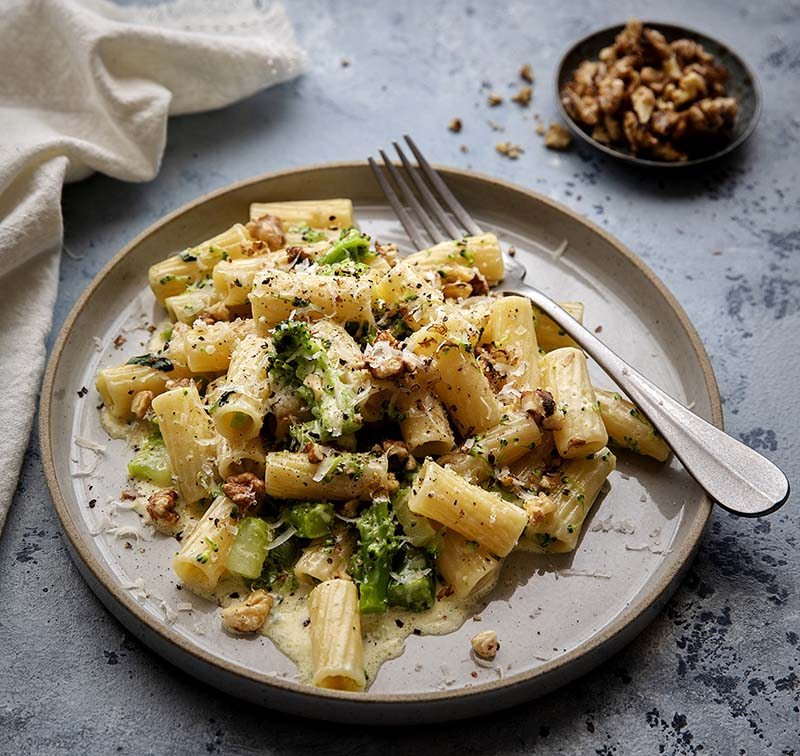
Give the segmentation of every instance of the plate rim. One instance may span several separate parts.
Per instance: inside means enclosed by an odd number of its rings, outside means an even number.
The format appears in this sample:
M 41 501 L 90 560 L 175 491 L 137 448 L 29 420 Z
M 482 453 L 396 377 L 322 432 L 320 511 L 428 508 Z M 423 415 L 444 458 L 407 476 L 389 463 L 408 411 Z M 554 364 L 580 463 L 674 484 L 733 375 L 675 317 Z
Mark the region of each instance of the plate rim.
M 573 133 L 589 145 L 622 162 L 644 168 L 669 169 L 692 168 L 711 162 L 730 154 L 746 142 L 754 131 L 760 119 L 763 106 L 763 90 L 754 70 L 734 47 L 704 32 L 674 22 L 673 21 L 641 21 L 644 26 L 677 30 L 702 42 L 704 38 L 725 49 L 735 58 L 747 74 L 752 83 L 755 105 L 753 114 L 742 134 L 714 153 L 682 162 L 659 161 L 640 157 L 598 142 L 571 117 L 563 105 L 559 83 L 568 58 L 578 48 L 596 37 L 616 30 L 621 31 L 627 22 L 616 23 L 593 31 L 583 36 L 568 47 L 561 57 L 556 68 L 554 79 L 555 99 L 560 114 Z
M 568 652 L 525 672 L 462 689 L 448 689 L 415 693 L 358 693 L 317 689 L 305 684 L 264 674 L 213 655 L 154 618 L 115 580 L 113 574 L 85 548 L 82 536 L 71 515 L 57 479 L 50 432 L 51 412 L 55 389 L 55 379 L 66 344 L 80 315 L 97 288 L 132 251 L 148 237 L 183 214 L 205 203 L 253 184 L 283 179 L 292 175 L 330 170 L 359 170 L 371 177 L 366 161 L 334 161 L 268 172 L 232 183 L 198 197 L 162 217 L 139 233 L 108 261 L 88 284 L 67 315 L 51 350 L 42 384 L 38 425 L 41 456 L 47 485 L 56 514 L 68 539 L 73 560 L 78 557 L 93 578 L 85 580 L 97 595 L 95 581 L 141 626 L 195 661 L 257 686 L 264 686 L 289 695 L 314 699 L 317 704 L 340 704 L 362 708 L 381 704 L 396 707 L 466 701 L 530 686 L 536 678 L 548 679 L 567 668 L 577 668 L 582 675 L 597 664 L 580 665 L 630 627 L 636 627 L 636 635 L 652 620 L 645 616 L 667 598 L 689 565 L 707 525 L 713 506 L 708 496 L 702 493 L 696 504 L 698 515 L 672 566 L 646 594 L 640 593 L 607 625 L 586 641 Z M 723 427 L 721 398 L 711 362 L 695 327 L 675 297 L 648 266 L 625 245 L 599 226 L 568 207 L 534 190 L 478 172 L 447 166 L 435 165 L 445 178 L 450 175 L 520 193 L 570 217 L 604 239 L 629 263 L 639 270 L 660 293 L 688 336 L 704 377 L 711 410 L 711 422 L 719 428 Z M 163 657 L 166 653 L 154 643 L 146 643 Z M 269 700 L 266 705 L 280 708 L 280 702 Z M 500 708 L 503 704 L 490 707 L 486 711 Z M 440 719 L 457 718 L 451 714 Z M 195 670 L 185 670 L 196 676 Z

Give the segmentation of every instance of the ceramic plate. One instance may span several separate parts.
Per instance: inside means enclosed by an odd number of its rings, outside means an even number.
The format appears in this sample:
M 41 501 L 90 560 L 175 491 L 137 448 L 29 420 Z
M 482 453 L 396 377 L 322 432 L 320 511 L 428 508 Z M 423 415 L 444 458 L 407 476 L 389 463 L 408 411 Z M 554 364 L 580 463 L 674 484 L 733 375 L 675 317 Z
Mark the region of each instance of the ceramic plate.
M 561 556 L 515 555 L 508 560 L 496 589 L 486 598 L 480 622 L 469 620 L 455 634 L 438 637 L 409 636 L 404 654 L 384 664 L 370 690 L 361 694 L 321 691 L 298 682 L 295 665 L 264 638 L 233 638 L 222 631 L 217 607 L 178 589 L 170 567 L 176 543 L 159 535 L 139 541 L 131 533 L 138 516 L 119 507 L 118 495 L 126 485 L 127 449 L 123 441 L 109 440 L 100 425 L 94 379 L 97 368 L 117 364 L 142 351 L 148 324 L 162 317 L 146 284 L 146 267 L 173 252 L 190 246 L 247 217 L 249 202 L 350 196 L 362 228 L 382 241 L 408 242 L 365 164 L 347 163 L 305 168 L 258 177 L 208 195 L 165 218 L 139 236 L 106 265 L 73 308 L 53 349 L 42 392 L 41 429 L 43 460 L 51 494 L 79 569 L 106 606 L 128 629 L 170 662 L 222 690 L 278 709 L 323 719 L 380 724 L 451 719 L 483 713 L 535 697 L 584 673 L 632 639 L 661 609 L 692 559 L 712 506 L 676 461 L 663 465 L 622 452 L 609 490 L 589 516 L 577 552 Z M 528 266 L 530 280 L 558 299 L 584 301 L 587 325 L 632 364 L 703 417 L 721 425 L 720 398 L 706 353 L 683 310 L 659 281 L 630 251 L 597 227 L 557 203 L 528 190 L 472 173 L 442 168 L 445 179 L 482 226 L 516 247 L 518 258 Z M 479 630 L 495 628 L 502 646 L 494 664 L 480 668 L 470 657 L 470 638 Z M 119 349 L 112 344 L 119 333 L 127 338 Z M 599 371 L 594 381 L 613 387 Z

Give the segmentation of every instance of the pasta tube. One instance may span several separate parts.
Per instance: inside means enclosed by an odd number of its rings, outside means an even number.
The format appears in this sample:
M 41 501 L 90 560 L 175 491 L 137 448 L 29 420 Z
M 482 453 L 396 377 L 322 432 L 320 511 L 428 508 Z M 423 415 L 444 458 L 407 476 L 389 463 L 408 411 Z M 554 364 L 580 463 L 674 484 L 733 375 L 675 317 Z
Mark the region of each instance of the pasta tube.
M 559 326 L 550 318 L 534 306 L 533 313 L 536 335 L 539 346 L 546 351 L 551 351 L 557 348 L 568 347 L 578 348 L 577 343 Z M 583 323 L 584 305 L 580 302 L 558 302 L 559 306 L 580 323 Z
M 257 331 L 263 335 L 280 322 L 287 319 L 296 311 L 304 317 L 314 319 L 329 317 L 341 323 L 352 322 L 374 323 L 371 306 L 371 293 L 372 285 L 369 280 L 346 276 L 303 275 L 299 276 L 276 270 L 271 270 L 263 273 L 249 295 Z
M 264 215 L 272 215 L 279 218 L 287 230 L 291 231 L 292 227 L 305 225 L 315 229 L 332 229 L 337 230 L 344 229 L 354 226 L 352 201 L 348 199 L 307 200 L 283 202 L 255 203 L 250 204 L 250 220 L 256 220 Z
M 533 323 L 533 312 L 530 300 L 520 296 L 506 296 L 496 301 L 492 306 L 482 339 L 483 343 L 492 344 L 508 369 L 506 383 L 519 392 L 535 390 L 540 384 L 539 367 L 539 349 Z
M 543 381 L 553 397 L 559 412 L 563 414 L 561 427 L 554 431 L 554 438 L 560 455 L 565 458 L 584 456 L 598 451 L 608 443 L 608 435 L 599 411 L 597 400 L 589 377 L 586 358 L 581 350 L 570 347 L 564 347 L 549 353 L 542 358 L 541 364 Z
M 568 461 L 561 469 L 561 480 L 558 487 L 524 502 L 530 517 L 530 523 L 525 531 L 526 539 L 538 549 L 558 553 L 571 551 L 575 548 L 583 523 L 604 483 L 616 466 L 616 457 L 606 447 L 596 453 Z
M 489 233 L 478 236 L 468 236 L 458 240 L 446 241 L 428 249 L 420 251 L 406 257 L 404 261 L 409 265 L 424 270 L 434 270 L 449 263 L 456 263 L 476 267 L 492 286 L 504 278 L 504 267 L 501 248 L 494 234 Z
M 202 288 L 188 289 L 180 294 L 165 298 L 164 305 L 172 321 L 178 321 L 190 325 L 197 319 L 198 315 L 220 299 L 212 287 L 208 286 Z
M 232 322 L 217 322 L 210 325 L 198 320 L 189 328 L 176 326 L 165 354 L 171 359 L 175 358 L 187 364 L 191 373 L 215 373 L 224 372 L 228 369 L 232 353 L 237 343 L 246 336 L 253 333 L 254 325 L 251 319 L 238 319 Z
M 180 550 L 173 560 L 173 569 L 185 587 L 200 593 L 206 593 L 214 589 L 225 570 L 226 559 L 235 538 L 237 519 L 232 515 L 237 515 L 239 508 L 225 496 L 219 496 L 209 507 L 190 534 L 183 539 Z
M 611 440 L 616 444 L 639 454 L 646 455 L 662 462 L 669 456 L 669 448 L 661 436 L 635 405 L 623 398 L 616 392 L 594 389 L 599 403 L 601 417 Z
M 138 392 L 149 391 L 156 396 L 165 390 L 167 381 L 173 376 L 169 373 L 142 365 L 125 364 L 120 366 L 100 370 L 97 375 L 96 386 L 104 405 L 113 416 L 122 420 L 127 420 L 132 417 L 131 406 L 133 398 Z
M 348 529 L 340 526 L 335 526 L 330 537 L 317 539 L 304 549 L 294 568 L 294 573 L 298 580 L 305 582 L 330 580 L 336 578 L 349 579 L 348 571 L 350 560 L 354 550 L 354 540 Z
M 516 544 L 528 521 L 528 516 L 524 510 L 505 500 L 497 494 L 489 492 L 469 483 L 456 473 L 442 467 L 432 460 L 426 460 L 412 490 L 408 503 L 411 511 L 439 522 L 470 540 L 476 541 L 489 552 L 501 556 L 506 556 Z
M 449 342 L 443 342 L 433 354 L 433 362 L 441 378 L 434 383 L 434 389 L 463 437 L 486 431 L 499 423 L 501 415 L 501 406 L 478 362 L 471 350 L 467 351 L 463 346 Z
M 312 681 L 315 686 L 328 689 L 354 691 L 364 687 L 366 683 L 363 660 L 363 645 L 358 604 L 358 592 L 353 581 L 332 579 L 321 583 L 310 593 L 309 602 L 313 676 Z
M 266 455 L 266 494 L 281 499 L 346 501 L 353 499 L 369 500 L 374 493 L 381 491 L 391 492 L 397 488 L 397 483 L 388 471 L 387 456 L 364 453 L 350 453 L 332 454 L 319 463 L 309 461 L 307 454 L 299 452 L 274 452 Z
M 400 392 L 395 406 L 402 416 L 399 424 L 402 435 L 410 454 L 416 457 L 437 456 L 451 450 L 455 442 L 445 409 L 438 397 L 428 388 L 418 386 L 410 390 Z
M 475 344 L 478 338 L 479 331 L 462 313 L 456 305 L 446 301 L 443 294 L 428 283 L 416 269 L 404 263 L 400 263 L 386 273 L 374 287 L 373 298 L 375 302 L 398 308 L 407 326 L 416 332 L 427 325 L 446 323 L 446 330 L 454 337 Z
M 151 289 L 159 302 L 163 304 L 166 298 L 182 293 L 187 287 L 209 277 L 214 266 L 222 260 L 239 258 L 255 254 L 253 241 L 243 224 L 235 224 L 233 227 L 193 248 L 151 266 L 148 272 L 148 277 Z
M 454 594 L 458 599 L 485 593 L 493 587 L 498 577 L 502 562 L 473 541 L 469 541 L 453 530 L 446 530 L 436 562 L 437 570 L 447 584 L 452 586 Z
M 245 472 L 250 472 L 262 478 L 265 472 L 265 463 L 266 457 L 262 442 L 259 436 L 246 440 L 239 439 L 231 440 L 219 435 L 217 442 L 217 464 L 220 477 L 224 480 L 234 475 L 238 475 Z
M 229 439 L 252 439 L 259 435 L 266 410 L 266 403 L 270 393 L 270 384 L 268 378 L 268 368 L 270 356 L 270 342 L 256 335 L 248 335 L 234 346 L 225 382 L 220 386 L 220 396 L 213 408 L 213 420 L 218 432 Z
M 438 463 L 453 470 L 473 483 L 481 483 L 491 477 L 493 469 L 508 466 L 537 446 L 541 440 L 541 433 L 536 423 L 524 413 L 514 413 L 499 425 L 482 435 L 470 437 L 458 451 L 440 457 Z
M 177 479 L 179 490 L 185 502 L 191 504 L 207 496 L 215 478 L 215 458 L 217 443 L 217 434 L 200 398 L 196 386 L 192 384 L 187 387 L 176 388 L 159 395 L 152 402 L 152 407 L 157 417 L 172 471 Z

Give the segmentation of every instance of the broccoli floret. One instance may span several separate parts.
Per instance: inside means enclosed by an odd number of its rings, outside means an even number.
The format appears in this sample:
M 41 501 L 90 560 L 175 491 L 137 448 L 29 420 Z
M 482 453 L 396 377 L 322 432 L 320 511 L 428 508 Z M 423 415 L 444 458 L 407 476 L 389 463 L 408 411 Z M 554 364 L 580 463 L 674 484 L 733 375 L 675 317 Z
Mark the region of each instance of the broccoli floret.
M 363 512 L 356 523 L 359 534 L 359 546 L 354 558 L 353 571 L 354 577 L 359 585 L 359 603 L 361 613 L 377 613 L 386 611 L 389 603 L 388 593 L 392 562 L 403 541 L 396 534 L 396 523 L 390 513 L 388 500 L 378 500 Z
M 388 588 L 388 598 L 390 605 L 404 607 L 416 612 L 421 612 L 432 607 L 434 602 L 435 582 L 431 561 L 425 550 L 405 544 L 396 558 L 396 572 L 392 573 Z
M 375 258 L 376 253 L 370 250 L 370 236 L 362 235 L 357 228 L 351 228 L 342 231 L 339 238 L 332 246 L 328 252 L 316 261 L 319 266 L 330 265 L 348 260 L 358 263 L 364 263 Z
M 325 442 L 337 437 L 355 432 L 361 428 L 361 418 L 358 409 L 358 397 L 352 388 L 342 380 L 344 371 L 329 358 L 330 343 L 314 338 L 305 323 L 287 320 L 277 325 L 273 338 L 275 353 L 270 362 L 270 372 L 279 382 L 294 388 L 302 400 L 308 405 L 315 420 L 293 426 L 290 433 L 298 447 L 310 442 Z

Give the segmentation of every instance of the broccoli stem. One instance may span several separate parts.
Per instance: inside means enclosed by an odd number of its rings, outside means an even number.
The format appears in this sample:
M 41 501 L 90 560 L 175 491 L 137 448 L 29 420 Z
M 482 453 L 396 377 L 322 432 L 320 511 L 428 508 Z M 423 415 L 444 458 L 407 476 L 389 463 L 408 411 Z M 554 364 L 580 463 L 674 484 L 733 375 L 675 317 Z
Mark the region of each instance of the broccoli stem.
M 238 524 L 238 532 L 226 560 L 226 568 L 247 578 L 256 578 L 260 576 L 267 553 L 267 548 L 272 539 L 272 531 L 266 521 L 258 517 L 247 517 Z
M 398 547 L 398 540 L 395 534 L 395 525 L 389 513 L 389 505 L 387 500 L 377 500 L 359 518 L 357 524 L 359 535 L 359 542 L 357 572 L 359 580 L 359 603 L 361 613 L 378 613 L 386 611 L 388 607 L 388 590 L 392 561 Z
M 420 612 L 433 607 L 435 584 L 431 563 L 425 550 L 405 544 L 399 553 L 400 565 L 394 574 L 396 578 L 390 579 L 388 590 L 388 598 L 390 606 L 400 606 L 416 612 Z
M 128 473 L 132 477 L 148 480 L 163 488 L 171 485 L 171 467 L 161 433 L 155 433 L 149 437 L 132 459 L 128 463 Z
M 330 533 L 334 517 L 334 505 L 329 502 L 302 502 L 286 508 L 283 513 L 284 520 L 296 528 L 298 537 L 311 539 L 321 537 Z

